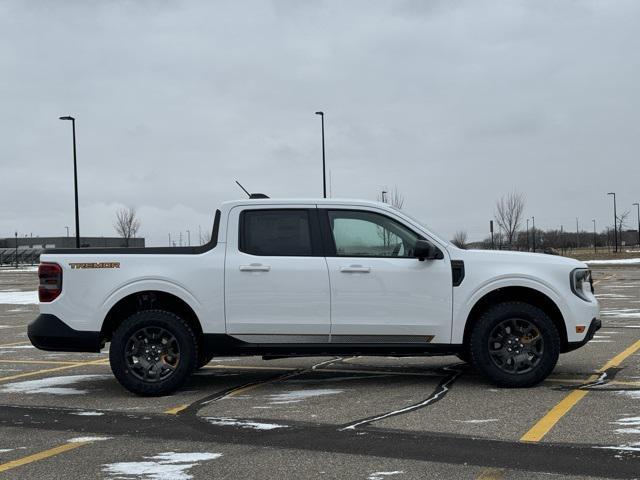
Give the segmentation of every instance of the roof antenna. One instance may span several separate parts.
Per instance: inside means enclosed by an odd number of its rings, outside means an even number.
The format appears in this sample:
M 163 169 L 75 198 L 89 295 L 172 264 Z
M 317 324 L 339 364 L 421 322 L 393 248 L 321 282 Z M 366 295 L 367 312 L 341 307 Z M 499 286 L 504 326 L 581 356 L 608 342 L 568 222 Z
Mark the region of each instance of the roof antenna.
M 251 198 L 251 194 L 242 186 L 242 184 L 236 180 L 235 183 L 246 193 L 249 198 Z
M 270 198 L 266 195 L 261 193 L 249 193 L 236 179 L 236 184 L 247 194 L 250 199 Z

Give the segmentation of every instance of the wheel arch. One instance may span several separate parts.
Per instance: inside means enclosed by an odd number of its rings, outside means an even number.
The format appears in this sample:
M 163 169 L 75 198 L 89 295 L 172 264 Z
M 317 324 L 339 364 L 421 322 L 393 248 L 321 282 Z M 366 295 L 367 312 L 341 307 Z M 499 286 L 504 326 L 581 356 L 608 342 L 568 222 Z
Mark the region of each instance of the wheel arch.
M 543 310 L 551 319 L 558 330 L 560 336 L 561 352 L 567 351 L 568 343 L 566 325 L 562 312 L 554 300 L 544 293 L 534 288 L 522 286 L 508 286 L 494 289 L 478 299 L 468 314 L 465 325 L 463 337 L 463 344 L 468 347 L 473 328 L 484 311 L 496 304 L 508 301 L 519 301 L 533 305 Z
M 108 341 L 112 338 L 113 333 L 124 320 L 130 316 L 138 312 L 148 310 L 165 310 L 173 313 L 179 316 L 185 320 L 193 330 L 200 342 L 203 336 L 203 330 L 199 319 L 195 311 L 186 301 L 174 294 L 160 290 L 141 290 L 127 295 L 118 300 L 108 311 L 103 321 L 100 334 L 102 339 Z

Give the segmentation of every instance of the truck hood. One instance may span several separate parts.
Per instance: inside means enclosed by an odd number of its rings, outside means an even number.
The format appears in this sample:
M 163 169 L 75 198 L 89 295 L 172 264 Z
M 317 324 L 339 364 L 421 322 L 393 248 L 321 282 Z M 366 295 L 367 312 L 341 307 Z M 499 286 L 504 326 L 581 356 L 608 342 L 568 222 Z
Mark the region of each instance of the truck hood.
M 464 250 L 452 246 L 448 249 L 452 260 L 459 260 L 483 263 L 494 263 L 516 265 L 543 265 L 559 267 L 565 267 L 569 270 L 577 268 L 589 268 L 586 264 L 574 259 L 557 255 L 500 250 Z

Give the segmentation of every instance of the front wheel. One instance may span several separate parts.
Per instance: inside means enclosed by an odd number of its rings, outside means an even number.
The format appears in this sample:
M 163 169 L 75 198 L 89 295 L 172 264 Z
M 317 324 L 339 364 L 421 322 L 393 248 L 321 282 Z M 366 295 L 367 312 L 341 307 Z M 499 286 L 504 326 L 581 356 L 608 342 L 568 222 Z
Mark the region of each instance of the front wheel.
M 470 349 L 474 364 L 490 380 L 501 387 L 530 387 L 544 380 L 553 370 L 558 360 L 560 349 L 560 336 L 554 323 L 544 311 L 532 305 L 522 302 L 504 302 L 487 309 L 475 325 L 471 336 Z
M 114 332 L 110 347 L 109 356 L 112 371 L 119 382 L 128 390 L 138 395 L 149 396 L 165 395 L 178 389 L 195 369 L 198 356 L 198 348 L 195 334 L 189 325 L 180 317 L 170 312 L 161 310 L 150 310 L 137 313 L 126 319 Z

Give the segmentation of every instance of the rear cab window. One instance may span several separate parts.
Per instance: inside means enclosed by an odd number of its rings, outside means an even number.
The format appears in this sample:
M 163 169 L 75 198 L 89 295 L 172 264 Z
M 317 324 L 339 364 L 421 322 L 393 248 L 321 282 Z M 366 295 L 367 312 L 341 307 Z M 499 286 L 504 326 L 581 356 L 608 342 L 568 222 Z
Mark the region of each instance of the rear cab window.
M 316 213 L 308 209 L 253 209 L 242 211 L 240 215 L 239 228 L 239 250 L 245 253 L 258 256 L 315 256 L 318 252 L 317 240 L 314 236 L 314 232 L 317 228 Z

